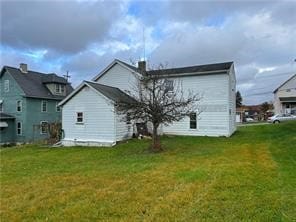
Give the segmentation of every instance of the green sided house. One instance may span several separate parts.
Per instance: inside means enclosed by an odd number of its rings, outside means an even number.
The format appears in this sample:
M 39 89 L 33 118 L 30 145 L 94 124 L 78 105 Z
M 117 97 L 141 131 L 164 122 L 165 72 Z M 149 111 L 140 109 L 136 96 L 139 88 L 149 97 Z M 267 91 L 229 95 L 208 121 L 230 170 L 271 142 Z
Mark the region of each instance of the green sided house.
M 48 124 L 55 122 L 61 122 L 61 109 L 57 104 L 73 91 L 73 89 L 66 79 L 53 73 L 48 74 L 27 70 L 27 64 L 20 64 L 20 68 L 16 68 L 7 66 L 3 67 L 0 74 L 0 144 L 32 142 L 45 139 L 49 137 Z

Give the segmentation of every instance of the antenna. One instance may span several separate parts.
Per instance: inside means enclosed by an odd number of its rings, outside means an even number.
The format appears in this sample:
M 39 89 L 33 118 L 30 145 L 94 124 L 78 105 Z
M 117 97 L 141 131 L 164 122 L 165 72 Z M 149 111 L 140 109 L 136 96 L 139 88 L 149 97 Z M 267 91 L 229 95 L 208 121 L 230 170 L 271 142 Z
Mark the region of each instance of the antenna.
M 145 47 L 145 29 L 143 26 L 143 52 L 144 62 L 146 60 L 146 56 Z
M 66 79 L 68 83 L 68 79 L 72 76 L 69 75 L 69 71 L 68 70 L 66 75 L 63 75 Z

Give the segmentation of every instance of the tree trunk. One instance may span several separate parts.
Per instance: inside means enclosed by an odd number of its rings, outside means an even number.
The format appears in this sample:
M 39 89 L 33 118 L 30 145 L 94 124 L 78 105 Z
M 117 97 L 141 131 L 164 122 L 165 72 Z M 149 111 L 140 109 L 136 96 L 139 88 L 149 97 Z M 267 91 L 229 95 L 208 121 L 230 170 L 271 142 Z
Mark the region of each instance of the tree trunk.
M 158 126 L 160 125 L 156 124 L 153 124 L 153 128 L 152 141 L 152 145 L 151 150 L 154 152 L 160 152 L 162 150 L 159 137 L 158 134 Z

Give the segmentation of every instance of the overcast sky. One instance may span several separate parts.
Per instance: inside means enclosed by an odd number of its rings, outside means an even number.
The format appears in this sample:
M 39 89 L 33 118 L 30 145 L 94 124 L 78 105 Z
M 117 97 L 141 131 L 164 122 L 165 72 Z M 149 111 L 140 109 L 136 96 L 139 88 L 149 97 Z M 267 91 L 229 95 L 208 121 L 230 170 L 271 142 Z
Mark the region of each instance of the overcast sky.
M 89 80 L 97 74 L 115 58 L 128 62 L 138 60 L 144 57 L 144 35 L 146 57 L 151 67 L 161 63 L 167 63 L 169 67 L 188 66 L 211 63 L 234 61 L 237 79 L 237 88 L 242 94 L 244 104 L 257 104 L 273 99 L 272 91 L 284 81 L 296 73 L 296 10 L 296 1 L 163 1 L 28 1 L 1 1 L 1 57 L 0 66 L 7 65 L 18 67 L 21 62 L 27 63 L 30 70 L 64 75 L 68 70 L 71 76 L 70 80 L 75 87 L 83 80 Z

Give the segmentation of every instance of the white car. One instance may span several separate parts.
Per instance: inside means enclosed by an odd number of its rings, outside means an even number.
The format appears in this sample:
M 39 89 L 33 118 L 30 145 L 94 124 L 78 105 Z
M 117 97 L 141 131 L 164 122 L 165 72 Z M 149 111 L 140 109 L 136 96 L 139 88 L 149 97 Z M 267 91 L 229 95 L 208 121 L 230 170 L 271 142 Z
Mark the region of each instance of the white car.
M 295 120 L 296 120 L 296 116 L 289 114 L 277 114 L 271 117 L 269 117 L 267 121 L 270 123 L 279 123 L 284 121 Z
M 254 119 L 250 117 L 247 117 L 246 120 L 246 122 L 254 122 Z

